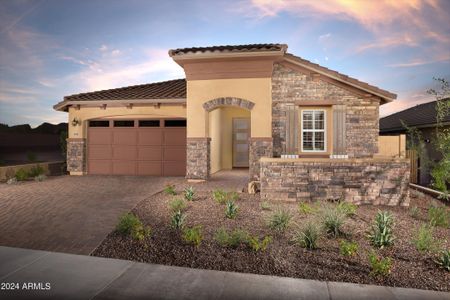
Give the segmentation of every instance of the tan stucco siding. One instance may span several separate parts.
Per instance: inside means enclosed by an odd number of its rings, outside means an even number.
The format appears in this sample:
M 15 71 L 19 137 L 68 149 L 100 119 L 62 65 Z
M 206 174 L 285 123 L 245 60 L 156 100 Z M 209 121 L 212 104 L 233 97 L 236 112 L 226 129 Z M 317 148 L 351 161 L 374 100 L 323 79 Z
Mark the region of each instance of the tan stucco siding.
M 272 107 L 271 84 L 271 78 L 240 78 L 238 79 L 193 80 L 187 82 L 187 120 L 188 118 L 187 133 L 187 137 L 205 137 L 209 136 L 208 127 L 208 113 L 204 110 L 202 104 L 210 100 L 222 97 L 234 97 L 244 99 L 256 103 L 251 112 L 251 119 L 252 137 L 272 137 Z
M 69 128 L 69 138 L 86 138 L 88 120 L 104 118 L 131 119 L 160 118 L 186 118 L 186 108 L 181 105 L 162 105 L 158 108 L 151 106 L 134 106 L 130 109 L 125 107 L 106 107 L 106 109 L 102 109 L 99 107 L 81 107 L 78 111 L 75 107 L 70 107 L 68 116 Z M 82 125 L 78 126 L 72 126 L 71 121 L 75 118 L 82 121 Z

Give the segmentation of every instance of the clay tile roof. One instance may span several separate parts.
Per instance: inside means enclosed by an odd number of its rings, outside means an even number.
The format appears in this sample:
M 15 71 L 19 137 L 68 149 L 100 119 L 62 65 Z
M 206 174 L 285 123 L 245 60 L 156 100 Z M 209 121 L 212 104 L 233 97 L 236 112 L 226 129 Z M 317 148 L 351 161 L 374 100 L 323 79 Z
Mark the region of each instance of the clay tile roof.
M 80 101 L 103 100 L 125 100 L 148 99 L 175 99 L 186 98 L 186 79 L 175 79 L 177 80 L 172 80 L 147 84 L 137 85 L 119 88 L 84 93 L 76 94 L 64 97 L 64 101 Z
M 251 52 L 274 51 L 280 51 L 288 49 L 286 44 L 248 44 L 246 45 L 229 45 L 217 46 L 201 47 L 181 48 L 177 49 L 169 50 L 169 54 L 171 57 L 180 55 L 200 53 L 225 53 L 234 52 L 232 53 L 241 52 Z
M 427 103 L 421 104 L 415 106 L 399 112 L 390 115 L 385 117 L 381 118 L 379 122 L 380 128 L 380 132 L 385 133 L 385 132 L 400 131 L 406 131 L 401 121 L 401 120 L 409 126 L 423 126 L 436 124 L 436 101 L 432 101 Z M 443 120 L 444 123 L 450 122 L 450 113 L 448 113 Z M 449 97 L 446 101 L 450 101 Z
M 381 89 L 377 87 L 348 76 L 333 70 L 327 68 L 289 53 L 286 53 L 284 57 L 289 58 L 311 68 L 330 76 L 334 77 L 339 80 L 346 83 L 351 84 L 375 93 L 384 97 L 384 100 L 391 101 L 397 98 L 397 95 L 386 90 Z

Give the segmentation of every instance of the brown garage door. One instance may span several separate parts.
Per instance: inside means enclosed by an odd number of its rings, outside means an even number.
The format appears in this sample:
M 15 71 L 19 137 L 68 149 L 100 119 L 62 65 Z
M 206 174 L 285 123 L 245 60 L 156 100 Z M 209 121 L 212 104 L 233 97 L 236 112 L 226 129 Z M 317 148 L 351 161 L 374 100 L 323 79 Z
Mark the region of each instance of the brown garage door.
M 184 176 L 186 167 L 186 120 L 96 120 L 89 122 L 87 144 L 88 174 L 140 175 L 175 176 Z

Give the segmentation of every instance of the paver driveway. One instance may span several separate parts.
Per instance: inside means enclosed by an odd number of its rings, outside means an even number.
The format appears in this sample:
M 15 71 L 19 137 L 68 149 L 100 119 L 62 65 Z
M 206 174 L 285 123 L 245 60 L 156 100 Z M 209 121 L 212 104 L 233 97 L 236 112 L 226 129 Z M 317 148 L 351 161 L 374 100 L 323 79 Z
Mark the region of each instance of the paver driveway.
M 42 182 L 28 182 L 15 185 L 0 184 L 0 245 L 81 254 L 89 254 L 115 226 L 120 215 L 130 210 L 140 201 L 163 189 L 165 185 L 171 183 L 175 184 L 183 182 L 185 178 L 177 177 L 143 177 L 121 176 L 61 176 L 52 178 Z

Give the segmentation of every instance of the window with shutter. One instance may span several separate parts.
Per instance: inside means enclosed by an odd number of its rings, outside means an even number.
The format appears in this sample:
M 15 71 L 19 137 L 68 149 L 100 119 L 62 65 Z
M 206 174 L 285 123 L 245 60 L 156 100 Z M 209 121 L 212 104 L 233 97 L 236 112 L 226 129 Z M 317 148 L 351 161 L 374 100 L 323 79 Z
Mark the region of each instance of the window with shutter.
M 297 110 L 295 105 L 287 105 L 285 111 L 286 115 L 285 138 L 285 143 L 283 151 L 285 155 L 293 155 L 297 154 L 297 129 L 298 119 Z
M 345 125 L 346 111 L 345 105 L 334 105 L 333 108 L 333 151 L 332 158 L 347 158 L 346 147 L 346 129 Z

